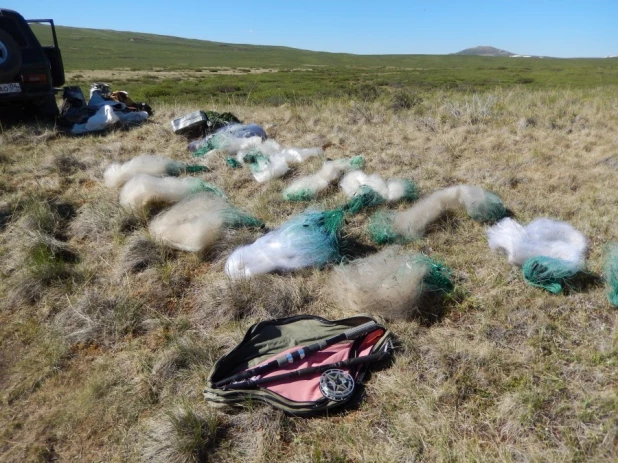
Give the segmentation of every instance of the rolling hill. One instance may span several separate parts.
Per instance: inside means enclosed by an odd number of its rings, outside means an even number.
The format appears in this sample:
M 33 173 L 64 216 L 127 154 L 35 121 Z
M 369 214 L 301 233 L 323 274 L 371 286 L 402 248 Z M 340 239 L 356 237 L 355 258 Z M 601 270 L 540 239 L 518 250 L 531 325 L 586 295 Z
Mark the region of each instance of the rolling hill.
M 468 48 L 455 53 L 455 55 L 465 55 L 480 56 L 509 57 L 515 55 L 514 53 L 504 50 L 489 46 L 476 46 L 478 47 Z
M 429 89 L 433 88 L 470 90 L 500 86 L 526 85 L 537 87 L 618 85 L 618 59 L 566 59 L 518 60 L 503 56 L 483 56 L 462 54 L 440 55 L 360 55 L 309 51 L 285 47 L 224 43 L 150 34 L 57 26 L 57 32 L 69 83 L 88 87 L 92 81 L 103 80 L 132 92 L 136 97 L 150 101 L 158 100 L 177 101 L 199 93 L 205 98 L 262 101 L 278 104 L 282 102 L 355 94 L 364 99 L 371 99 L 389 89 Z M 43 43 L 51 42 L 49 31 L 40 26 L 35 30 Z
M 57 26 L 57 34 L 67 70 L 125 68 L 140 70 L 156 67 L 182 69 L 209 67 L 223 67 L 296 68 L 307 66 L 346 66 L 363 67 L 390 66 L 402 68 L 415 68 L 442 67 L 447 55 L 360 55 L 311 51 L 279 46 L 268 46 L 241 44 L 232 44 L 142 33 Z M 469 62 L 470 56 L 448 55 L 449 66 L 464 66 Z M 32 26 L 43 42 L 50 43 L 49 30 L 42 26 Z

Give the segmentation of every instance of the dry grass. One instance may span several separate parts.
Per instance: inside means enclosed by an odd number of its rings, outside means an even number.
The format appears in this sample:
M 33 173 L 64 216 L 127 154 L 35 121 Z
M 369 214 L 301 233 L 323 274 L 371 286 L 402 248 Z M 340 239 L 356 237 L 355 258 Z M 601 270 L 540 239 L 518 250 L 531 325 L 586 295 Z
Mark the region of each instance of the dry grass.
M 252 403 L 239 410 L 207 410 L 200 392 L 214 360 L 240 340 L 249 326 L 261 319 L 307 313 L 333 318 L 352 315 L 336 304 L 326 290 L 331 269 L 307 269 L 291 275 L 275 274 L 233 284 L 224 277 L 223 261 L 235 247 L 252 241 L 264 231 L 232 230 L 205 256 L 168 251 L 147 236 L 148 216 L 131 215 L 118 207 L 117 193 L 102 186 L 102 171 L 108 163 L 151 152 L 187 161 L 186 141 L 170 132 L 169 120 L 199 108 L 233 112 L 243 120 L 259 123 L 283 145 L 328 146 L 324 155 L 294 169 L 287 177 L 263 185 L 255 183 L 247 169 L 228 169 L 222 156 L 205 161 L 214 171 L 199 175 L 224 190 L 232 202 L 274 228 L 307 205 L 283 201 L 281 191 L 293 178 L 316 171 L 324 160 L 363 154 L 368 172 L 413 179 L 423 194 L 459 183 L 475 184 L 497 193 L 522 223 L 542 215 L 568 221 L 590 238 L 589 271 L 600 274 L 605 243 L 618 240 L 615 221 L 618 144 L 618 92 L 610 87 L 598 90 L 558 91 L 499 90 L 474 96 L 438 91 L 392 107 L 377 103 L 338 101 L 275 108 L 250 106 L 207 107 L 203 105 L 157 107 L 153 122 L 129 131 L 74 138 L 56 133 L 52 127 L 34 124 L 4 128 L 0 135 L 0 289 L 4 296 L 0 313 L 0 460 L 5 461 L 205 461 L 308 461 L 561 461 L 616 461 L 618 457 L 618 312 L 609 306 L 602 285 L 593 283 L 578 293 L 554 296 L 525 285 L 518 271 L 488 249 L 484 227 L 458 212 L 441 219 L 423 238 L 404 247 L 408 251 L 425 253 L 453 268 L 457 296 L 447 301 L 444 313 L 430 323 L 414 320 L 391 323 L 401 346 L 393 366 L 373 374 L 366 384 L 366 396 L 358 408 L 326 417 L 300 420 Z M 345 235 L 360 245 L 369 245 L 366 214 L 346 218 Z M 334 207 L 347 201 L 335 187 L 319 198 L 313 206 Z
M 178 409 L 167 413 L 158 419 L 152 419 L 142 449 L 142 460 L 146 462 L 159 463 L 179 463 L 206 462 L 211 461 L 214 448 L 220 439 L 222 419 L 216 412 L 210 410 L 202 414 L 197 414 L 190 406 L 186 405 Z

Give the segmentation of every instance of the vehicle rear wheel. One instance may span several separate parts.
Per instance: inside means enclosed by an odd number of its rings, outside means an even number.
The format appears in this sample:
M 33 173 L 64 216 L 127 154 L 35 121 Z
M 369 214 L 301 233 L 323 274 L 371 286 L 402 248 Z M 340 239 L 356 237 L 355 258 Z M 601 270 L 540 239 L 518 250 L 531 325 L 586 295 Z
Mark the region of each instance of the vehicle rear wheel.
M 22 60 L 21 50 L 15 41 L 8 32 L 0 29 L 0 82 L 6 82 L 12 80 L 21 68 Z

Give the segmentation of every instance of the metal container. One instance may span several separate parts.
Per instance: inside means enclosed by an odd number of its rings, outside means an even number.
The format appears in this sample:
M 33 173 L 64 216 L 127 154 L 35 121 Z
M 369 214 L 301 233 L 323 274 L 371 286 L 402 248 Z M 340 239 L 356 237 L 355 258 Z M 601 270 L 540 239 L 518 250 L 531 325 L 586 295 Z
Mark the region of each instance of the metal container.
M 171 121 L 172 128 L 175 134 L 184 134 L 190 132 L 206 129 L 208 124 L 208 118 L 204 111 L 196 111 Z

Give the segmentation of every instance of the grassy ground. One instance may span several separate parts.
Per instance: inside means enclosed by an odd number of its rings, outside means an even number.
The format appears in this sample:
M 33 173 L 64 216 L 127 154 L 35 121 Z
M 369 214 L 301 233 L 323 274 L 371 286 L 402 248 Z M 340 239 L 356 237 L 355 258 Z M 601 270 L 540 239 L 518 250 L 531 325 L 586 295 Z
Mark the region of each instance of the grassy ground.
M 477 57 L 466 57 L 470 62 L 458 64 L 452 61 L 460 57 L 434 56 L 427 59 L 440 59 L 442 64 L 412 69 L 379 67 L 324 67 L 287 69 L 265 68 L 252 69 L 223 67 L 183 70 L 155 69 L 147 71 L 113 70 L 109 71 L 74 71 L 67 74 L 67 85 L 79 85 L 87 90 L 95 78 L 110 83 L 114 89 L 126 89 L 136 99 L 150 102 L 176 104 L 190 104 L 198 98 L 210 104 L 233 105 L 258 105 L 278 106 L 285 103 L 297 105 L 311 104 L 317 100 L 344 99 L 352 98 L 367 101 L 389 102 L 393 96 L 401 95 L 413 98 L 418 91 L 437 99 L 444 90 L 467 94 L 499 87 L 505 88 L 556 89 L 588 88 L 592 86 L 618 87 L 618 60 L 595 60 L 579 63 L 567 60 L 563 63 L 552 63 L 548 60 L 537 60 L 532 68 L 509 58 L 481 58 L 495 61 L 474 64 Z
M 223 260 L 237 245 L 254 240 L 261 232 L 229 233 L 215 250 L 203 256 L 169 251 L 151 240 L 145 228 L 149 217 L 127 213 L 119 208 L 117 193 L 102 186 L 102 171 L 107 164 L 143 153 L 157 153 L 183 160 L 189 159 L 184 140 L 170 132 L 169 120 L 199 108 L 232 112 L 244 120 L 262 124 L 270 135 L 284 145 L 328 146 L 324 155 L 332 159 L 362 153 L 369 172 L 415 180 L 423 194 L 457 183 L 473 183 L 498 193 L 523 223 L 542 215 L 569 221 L 590 238 L 589 270 L 600 275 L 605 244 L 618 240 L 614 217 L 618 194 L 618 94 L 614 86 L 592 89 L 493 89 L 471 93 L 443 90 L 417 93 L 409 102 L 389 94 L 373 99 L 355 93 L 342 100 L 317 99 L 310 104 L 263 105 L 248 101 L 236 104 L 208 100 L 157 104 L 152 122 L 130 131 L 115 131 L 103 136 L 66 137 L 49 126 L 34 123 L 3 128 L 0 137 L 0 289 L 3 295 L 0 314 L 0 447 L 1 461 L 305 461 L 309 462 L 478 461 L 615 461 L 618 457 L 618 312 L 607 303 L 604 286 L 594 278 L 585 290 L 554 296 L 525 285 L 519 272 L 487 248 L 485 228 L 459 213 L 442 220 L 424 239 L 406 246 L 439 259 L 455 269 L 456 295 L 447 301 L 444 317 L 391 324 L 401 344 L 393 366 L 371 375 L 360 407 L 325 417 L 303 419 L 287 416 L 255 403 L 238 409 L 209 409 L 200 392 L 214 360 L 237 343 L 249 326 L 263 318 L 308 313 L 334 318 L 350 315 L 334 304 L 326 290 L 330 270 L 304 270 L 290 275 L 268 275 L 237 287 L 224 279 Z M 201 176 L 222 188 L 233 201 L 273 227 L 306 206 L 283 202 L 280 191 L 293 177 L 315 171 L 323 159 L 312 159 L 285 178 L 262 185 L 255 183 L 246 169 L 229 170 L 222 155 L 204 161 L 214 170 Z M 366 215 L 349 218 L 344 233 L 366 244 Z M 344 196 L 334 187 L 315 204 L 326 208 L 344 202 Z

